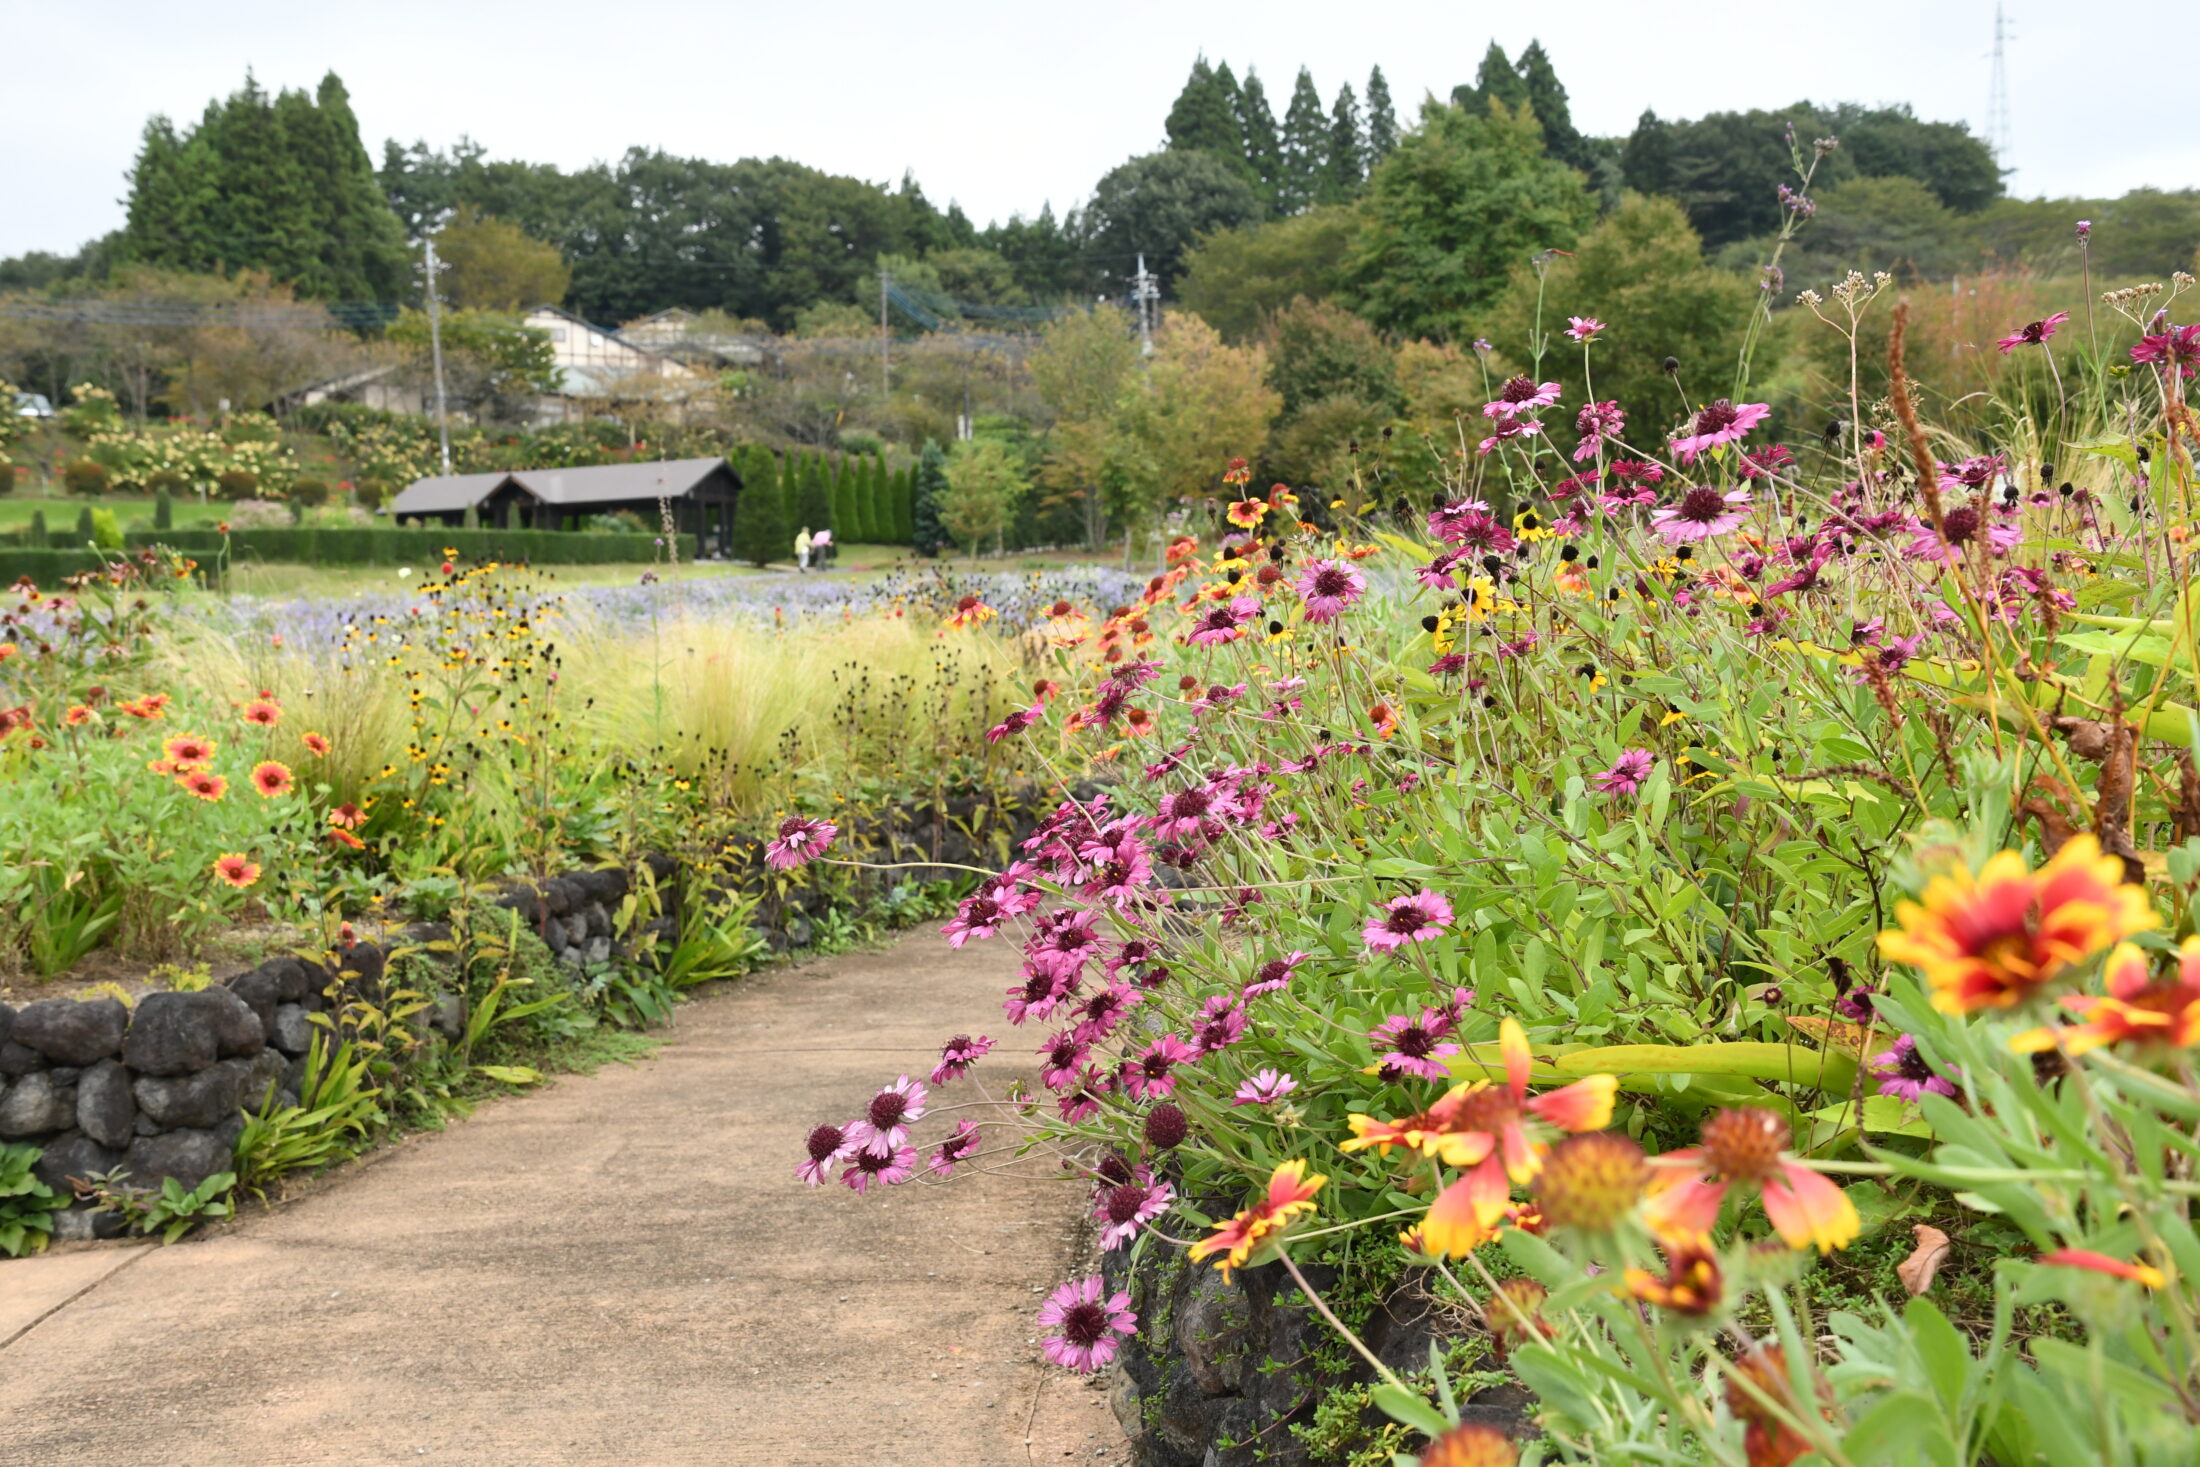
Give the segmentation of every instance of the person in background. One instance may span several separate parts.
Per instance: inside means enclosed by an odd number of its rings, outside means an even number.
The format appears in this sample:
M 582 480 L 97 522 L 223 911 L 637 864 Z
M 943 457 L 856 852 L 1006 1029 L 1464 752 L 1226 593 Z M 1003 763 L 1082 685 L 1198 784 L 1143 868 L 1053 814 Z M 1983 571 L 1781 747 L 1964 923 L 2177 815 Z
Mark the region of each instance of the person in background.
M 812 553 L 822 568 L 836 558 L 837 547 L 830 528 L 819 530 L 811 540 Z
M 795 556 L 797 561 L 798 573 L 808 569 L 815 543 L 807 525 L 799 530 L 794 543 Z

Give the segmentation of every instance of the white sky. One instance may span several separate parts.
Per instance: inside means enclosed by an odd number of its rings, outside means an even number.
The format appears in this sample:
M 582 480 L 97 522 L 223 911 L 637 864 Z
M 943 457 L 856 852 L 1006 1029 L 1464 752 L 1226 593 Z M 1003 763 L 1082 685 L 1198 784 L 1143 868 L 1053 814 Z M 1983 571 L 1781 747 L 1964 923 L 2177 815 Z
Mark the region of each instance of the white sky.
M 1073 8 L 1040 0 L 935 0 L 931 5 L 672 0 L 306 4 L 287 6 L 109 0 L 90 24 L 79 6 L 8 6 L 9 79 L 0 89 L 0 255 L 72 248 L 121 223 L 126 173 L 148 114 L 194 120 L 210 97 L 234 90 L 249 65 L 267 88 L 310 87 L 331 67 L 346 80 L 373 156 L 386 136 L 445 144 L 468 132 L 498 156 L 577 167 L 639 145 L 716 159 L 775 155 L 878 181 L 913 170 L 935 203 L 958 200 L 977 222 L 1081 202 L 1104 170 L 1161 142 L 1163 118 L 1196 53 L 1259 69 L 1279 114 L 1299 65 L 1309 64 L 1326 99 L 1380 62 L 1406 119 L 1422 95 L 1468 79 L 1493 35 L 1512 53 L 1540 34 L 1587 133 L 1625 133 L 1646 105 L 1667 116 L 1811 100 L 1909 101 L 1923 117 L 1984 123 L 1994 7 L 1990 0 L 1853 0 L 1841 5 L 1586 0 L 1546 7 L 1471 2 L 1138 0 Z M 2200 185 L 2200 143 L 2189 124 L 2189 87 L 2143 78 L 2133 39 L 2182 34 L 2186 13 L 2160 0 L 2077 6 L 2014 0 L 2008 59 L 2015 193 L 2057 196 Z

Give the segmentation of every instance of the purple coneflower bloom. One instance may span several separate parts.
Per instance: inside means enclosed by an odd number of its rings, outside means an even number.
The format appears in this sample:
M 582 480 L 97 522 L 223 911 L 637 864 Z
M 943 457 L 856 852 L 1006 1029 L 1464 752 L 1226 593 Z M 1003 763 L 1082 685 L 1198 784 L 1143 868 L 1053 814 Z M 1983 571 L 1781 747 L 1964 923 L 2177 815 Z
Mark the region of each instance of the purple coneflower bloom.
M 2174 367 L 2184 379 L 2195 376 L 2195 364 L 2200 362 L 2200 323 L 2181 327 L 2170 327 L 2159 333 L 2146 335 L 2130 349 L 2131 360 L 2138 363 L 2153 364 L 2162 369 Z
M 1594 339 L 1596 335 L 1606 328 L 1605 323 L 1593 317 L 1570 316 L 1565 334 L 1577 341 L 1585 344 Z
M 955 1035 L 943 1045 L 940 1059 L 930 1074 L 930 1083 L 936 1086 L 960 1077 L 993 1047 L 995 1041 L 985 1036 Z
M 1170 1033 L 1153 1042 L 1138 1054 L 1124 1061 L 1121 1068 L 1124 1087 L 1135 1099 L 1164 1097 L 1172 1093 L 1176 1082 L 1174 1071 L 1176 1066 L 1198 1057 L 1198 1051 Z
M 1246 1030 L 1247 1018 L 1235 995 L 1214 995 L 1204 1005 L 1193 1030 L 1191 1041 L 1198 1055 L 1203 1056 L 1215 1053 L 1238 1041 Z
M 1070 985 L 1068 976 L 1027 963 L 1024 973 L 1024 982 L 1019 986 L 1008 990 L 1004 1010 L 1012 1023 L 1020 1025 L 1028 1019 L 1045 1020 L 1068 993 Z
M 1331 558 L 1309 562 L 1294 586 L 1302 599 L 1308 621 L 1325 624 L 1334 620 L 1366 593 L 1366 579 L 1348 563 Z
M 1111 1364 L 1123 1339 L 1136 1331 L 1137 1317 L 1128 1307 L 1130 1300 L 1126 1291 L 1105 1296 L 1105 1283 L 1099 1275 L 1063 1284 L 1047 1300 L 1038 1314 L 1038 1324 L 1053 1331 L 1041 1340 L 1042 1353 L 1049 1362 L 1089 1375 Z
M 997 743 L 1008 737 L 1018 734 L 1042 721 L 1045 715 L 1044 703 L 1012 712 L 999 724 L 989 729 L 985 736 L 989 743 Z
M 1486 418 L 1508 420 L 1556 402 L 1561 392 L 1560 384 L 1555 382 L 1537 383 L 1526 377 L 1513 377 L 1502 385 L 1496 401 L 1486 404 L 1483 411 Z
M 1100 1098 L 1112 1088 L 1112 1082 L 1106 1073 L 1095 1067 L 1088 1067 L 1076 1087 L 1058 1096 L 1058 1110 L 1063 1120 L 1073 1124 L 1085 1120 L 1098 1113 Z
M 1459 1044 L 1440 1042 L 1455 1027 L 1445 1011 L 1425 1007 L 1417 1017 L 1400 1015 L 1387 1018 L 1367 1035 L 1370 1044 L 1377 1054 L 1377 1064 L 1387 1071 L 1395 1071 L 1427 1079 L 1446 1079 L 1449 1073 L 1440 1060 L 1461 1051 Z
M 1650 517 L 1652 530 L 1669 544 L 1706 540 L 1729 533 L 1738 527 L 1753 502 L 1747 489 L 1722 490 L 1700 485 L 1688 489 L 1677 503 L 1654 509 Z
M 868 1104 L 864 1114 L 845 1128 L 844 1139 L 848 1146 L 876 1155 L 887 1155 L 907 1142 L 906 1124 L 922 1117 L 926 1112 L 928 1093 L 923 1085 L 913 1081 L 904 1073 L 893 1085 L 879 1091 Z
M 1937 464 L 1939 487 L 1945 490 L 1985 490 L 2007 469 L 2007 461 L 2001 454 L 1990 454 L 1969 458 L 1955 465 Z
M 1608 794 L 1633 796 L 1648 779 L 1654 767 L 1654 756 L 1647 750 L 1634 749 L 1623 752 L 1611 767 L 1593 776 L 1591 782 L 1601 791 Z
M 859 1194 L 863 1194 L 874 1182 L 883 1185 L 896 1185 L 908 1180 L 913 1173 L 918 1154 L 913 1147 L 903 1145 L 885 1154 L 860 1149 L 850 1155 L 840 1180 Z
M 1427 671 L 1431 676 L 1440 677 L 1455 675 L 1464 670 L 1466 663 L 1465 655 L 1457 653 L 1450 653 L 1439 657 L 1429 665 Z
M 928 1170 L 943 1178 L 951 1176 L 956 1164 L 968 1158 L 976 1149 L 980 1140 L 979 1126 L 974 1122 L 966 1119 L 958 1122 L 956 1131 L 937 1145 L 927 1163 Z
M 1451 904 L 1443 897 L 1426 889 L 1414 895 L 1394 898 L 1365 922 L 1363 937 L 1368 946 L 1379 951 L 1394 951 L 1408 943 L 1416 943 L 1436 937 L 1448 926 L 1454 915 Z
M 1576 429 L 1582 436 L 1572 459 L 1576 462 L 1586 462 L 1597 455 L 1605 438 L 1616 436 L 1624 430 L 1625 414 L 1615 400 L 1588 403 L 1577 414 Z
M 774 869 L 785 870 L 796 868 L 815 858 L 831 845 L 837 833 L 837 826 L 829 820 L 790 816 L 781 822 L 775 839 L 766 846 L 767 863 Z
M 1131 1241 L 1143 1227 L 1164 1214 L 1173 1201 L 1174 1191 L 1168 1183 L 1155 1181 L 1147 1168 L 1139 1167 L 1133 1180 L 1103 1188 L 1095 1198 L 1094 1217 L 1104 1224 L 1098 1240 L 1103 1250 L 1113 1250 Z
M 1292 1075 L 1265 1067 L 1239 1085 L 1233 1095 L 1232 1106 L 1256 1105 L 1265 1106 L 1276 1104 L 1298 1087 L 1298 1082 Z
M 1537 419 L 1517 417 L 1501 420 L 1493 436 L 1483 439 L 1477 447 L 1477 455 L 1486 456 L 1502 443 L 1526 436 L 1539 435 L 1543 430 L 1543 424 Z
M 2019 346 L 2044 344 L 2069 317 L 2069 312 L 2056 312 L 2048 317 L 2028 323 L 2017 331 L 1999 339 L 1997 345 L 2005 356 Z
M 1049 1089 L 1058 1090 L 1073 1082 L 1090 1053 L 1090 1045 L 1082 1041 L 1074 1030 L 1064 1030 L 1052 1036 L 1037 1052 L 1041 1060 L 1041 1080 Z
M 1245 997 L 1281 990 L 1287 986 L 1295 976 L 1297 965 L 1309 956 L 1306 952 L 1294 950 L 1286 957 L 1267 961 L 1256 970 L 1254 981 L 1248 984 L 1242 992 Z
M 939 929 L 947 937 L 950 948 L 959 948 L 971 939 L 984 940 L 993 936 L 1008 917 L 996 899 L 982 888 L 962 900 L 954 919 Z
M 844 1129 L 827 1124 L 816 1126 L 807 1137 L 808 1160 L 797 1169 L 797 1177 L 812 1187 L 822 1185 L 830 1168 L 847 1157 L 849 1150 Z
M 1078 1021 L 1074 1029 L 1079 1038 L 1089 1043 L 1102 1040 L 1110 1036 L 1128 1010 L 1143 1001 L 1143 995 L 1130 985 L 1117 981 L 1093 994 L 1076 1011 Z
M 1678 462 L 1688 465 L 1702 451 L 1739 441 L 1770 413 L 1768 404 L 1736 404 L 1721 398 L 1696 413 L 1688 434 L 1674 440 L 1672 447 Z
M 1213 603 L 1199 615 L 1187 639 L 1192 646 L 1213 646 L 1226 644 L 1243 636 L 1246 628 L 1258 617 L 1261 603 L 1253 596 L 1239 595 L 1228 601 Z
M 1877 1093 L 1913 1102 L 1926 1092 L 1952 1097 L 1958 1093 L 1955 1084 L 1932 1069 L 1918 1052 L 1914 1038 L 1904 1034 L 1896 1039 L 1891 1049 L 1871 1057 L 1872 1075 L 1879 1081 Z
M 2022 538 L 2021 529 L 2012 521 L 2013 517 L 1996 512 L 1984 512 L 1972 504 L 1945 510 L 1938 531 L 1927 521 L 1917 520 L 1912 527 L 1913 539 L 1903 552 L 1911 558 L 1953 564 L 1961 560 L 1965 546 L 1983 537 L 1990 551 L 2001 553 L 2014 548 Z
M 1486 515 L 1489 511 L 1488 502 L 1476 499 L 1466 499 L 1437 507 L 1429 512 L 1426 518 L 1427 525 L 1431 533 L 1446 543 L 1457 543 L 1457 538 L 1452 532 L 1453 527 L 1471 515 Z

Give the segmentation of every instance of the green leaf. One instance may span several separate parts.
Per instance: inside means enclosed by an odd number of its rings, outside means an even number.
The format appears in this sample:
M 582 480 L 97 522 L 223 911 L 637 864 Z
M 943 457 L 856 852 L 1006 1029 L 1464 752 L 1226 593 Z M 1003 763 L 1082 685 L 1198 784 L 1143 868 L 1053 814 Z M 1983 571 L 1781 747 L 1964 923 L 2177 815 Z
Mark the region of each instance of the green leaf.
M 1418 1396 L 1386 1383 L 1375 1386 L 1371 1394 L 1372 1401 L 1390 1417 L 1433 1439 L 1442 1435 L 1451 1425 L 1434 1407 Z
M 496 1065 L 478 1065 L 477 1070 L 486 1077 L 504 1083 L 517 1086 L 531 1085 L 540 1081 L 543 1077 L 539 1071 L 529 1067 Z

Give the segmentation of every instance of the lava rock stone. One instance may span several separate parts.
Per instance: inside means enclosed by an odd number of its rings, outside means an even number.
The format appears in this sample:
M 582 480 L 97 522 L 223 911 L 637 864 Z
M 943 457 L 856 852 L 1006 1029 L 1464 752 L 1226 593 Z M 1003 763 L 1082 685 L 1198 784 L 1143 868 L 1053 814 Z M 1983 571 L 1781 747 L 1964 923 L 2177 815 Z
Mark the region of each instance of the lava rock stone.
M 13 1023 L 17 1012 L 14 1007 L 5 1003 L 0 1003 L 0 1044 L 8 1041 L 11 1035 Z
M 45 1056 L 27 1047 L 9 1040 L 0 1042 L 0 1076 L 17 1077 L 47 1068 L 48 1062 Z
M 266 974 L 275 982 L 277 1002 L 295 1002 L 303 998 L 315 985 L 320 971 L 294 958 L 280 957 L 263 962 L 257 971 Z
M 611 944 L 609 938 L 600 936 L 589 939 L 584 952 L 585 961 L 590 964 L 608 963 L 611 955 Z
M 372 943 L 360 942 L 343 954 L 340 975 L 345 983 L 354 990 L 370 994 L 378 994 L 386 966 L 386 955 L 382 948 Z
M 75 1093 L 73 1088 L 56 1086 L 46 1072 L 40 1071 L 23 1076 L 9 1085 L 4 1096 L 0 1096 L 0 1138 L 17 1139 L 66 1130 L 75 1124 Z
M 13 1042 L 35 1050 L 61 1065 L 85 1066 L 120 1052 L 131 1011 L 116 998 L 89 1000 L 51 999 L 29 1004 L 16 1014 L 10 1037 Z
M 263 1044 L 272 1032 L 275 1009 L 281 1000 L 279 979 L 275 974 L 257 968 L 224 980 L 224 985 L 246 1003 L 260 1020 Z
M 242 1059 L 227 1059 L 180 1078 L 151 1076 L 137 1080 L 132 1090 L 138 1106 L 155 1124 L 165 1128 L 203 1128 L 217 1125 L 238 1110 L 253 1063 Z
M 464 1036 L 467 1019 L 467 1006 L 463 995 L 445 994 L 437 997 L 432 1010 L 431 1027 L 445 1039 L 455 1043 Z
M 103 1145 L 80 1131 L 71 1131 L 47 1143 L 32 1170 L 40 1180 L 64 1195 L 72 1195 L 75 1190 L 71 1178 L 81 1179 L 110 1171 L 123 1164 L 124 1150 Z
M 115 1060 L 104 1060 L 84 1070 L 77 1083 L 76 1123 L 81 1130 L 101 1145 L 118 1148 L 127 1147 L 135 1131 L 137 1112 L 130 1073 Z
M 566 946 L 566 925 L 559 917 L 551 917 L 544 922 L 541 933 L 542 940 L 547 948 L 554 954 Z
M 226 988 L 218 987 L 192 992 L 150 994 L 140 1001 L 124 1045 L 123 1060 L 134 1071 L 143 1076 L 180 1076 L 202 1070 L 219 1058 L 252 1055 L 264 1046 L 266 1036 L 259 1017 L 244 1000 Z
M 243 1087 L 241 1102 L 244 1109 L 257 1113 L 266 1106 L 271 1095 L 285 1089 L 288 1072 L 288 1060 L 278 1049 L 266 1048 L 251 1060 Z
M 297 1003 L 284 1003 L 277 1006 L 271 1031 L 271 1040 L 276 1048 L 289 1054 L 302 1055 L 309 1050 L 315 1029 L 308 1017 L 306 1008 Z
M 134 1140 L 124 1160 L 135 1186 L 156 1189 L 171 1176 L 186 1189 L 195 1189 L 211 1175 L 232 1169 L 232 1144 L 210 1129 L 180 1129 Z

